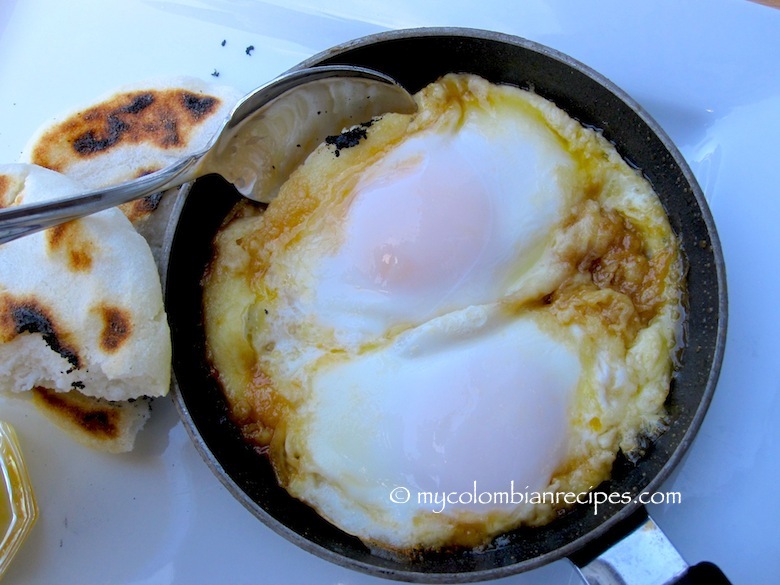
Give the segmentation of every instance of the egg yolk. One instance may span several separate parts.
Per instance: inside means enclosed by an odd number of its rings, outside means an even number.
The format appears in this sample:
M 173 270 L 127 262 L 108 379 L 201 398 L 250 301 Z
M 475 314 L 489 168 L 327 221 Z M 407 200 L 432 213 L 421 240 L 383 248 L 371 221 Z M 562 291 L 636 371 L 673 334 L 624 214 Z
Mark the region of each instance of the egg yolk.
M 542 331 L 529 317 L 506 324 L 497 319 L 473 327 L 456 325 L 476 315 L 448 315 L 400 336 L 393 345 L 318 371 L 314 379 L 307 423 L 305 437 L 291 430 L 292 442 L 302 441 L 313 468 L 356 501 L 372 501 L 368 493 L 378 491 L 375 498 L 397 485 L 420 491 L 466 491 L 477 481 L 481 489 L 502 491 L 514 484 L 518 489 L 543 489 L 566 454 L 568 445 L 568 409 L 582 370 L 577 354 Z M 480 509 L 479 503 L 452 507 Z
M 464 160 L 450 159 L 446 169 L 429 160 L 409 160 L 397 174 L 389 168 L 394 178 L 386 176 L 371 177 L 371 183 L 360 189 L 351 207 L 348 228 L 349 240 L 343 254 L 353 259 L 353 268 L 346 274 L 347 280 L 355 288 L 386 295 L 412 295 L 421 290 L 439 289 L 439 297 L 445 297 L 474 266 L 485 248 L 493 226 L 493 215 L 485 185 L 465 164 Z M 455 175 L 446 176 L 444 170 L 451 170 Z
M 567 191 L 559 185 L 574 163 L 548 130 L 529 121 L 486 132 L 482 113 L 474 112 L 456 131 L 429 130 L 404 141 L 376 164 L 365 169 L 348 199 L 337 248 L 333 254 L 324 256 L 314 272 L 316 302 L 304 309 L 335 329 L 372 338 L 421 323 L 453 310 L 495 301 L 519 267 L 532 265 L 567 204 Z M 526 135 L 526 141 L 517 141 L 518 132 Z

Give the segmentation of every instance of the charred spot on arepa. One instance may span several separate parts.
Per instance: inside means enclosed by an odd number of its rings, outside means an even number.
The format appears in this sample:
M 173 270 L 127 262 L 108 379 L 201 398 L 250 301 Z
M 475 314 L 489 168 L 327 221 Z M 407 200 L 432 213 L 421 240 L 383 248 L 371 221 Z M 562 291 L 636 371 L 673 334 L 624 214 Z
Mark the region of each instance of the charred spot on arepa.
M 121 210 L 130 221 L 135 224 L 147 218 L 158 208 L 163 196 L 164 192 L 161 191 L 123 204 L 119 206 Z M 135 176 L 139 178 L 160 170 L 159 168 L 146 168 L 139 171 Z
M 221 103 L 220 98 L 181 89 L 166 89 L 162 90 L 141 90 L 123 93 L 74 115 L 49 129 L 38 142 L 31 155 L 33 163 L 62 172 L 75 160 L 84 160 L 121 146 L 146 144 L 165 149 L 176 148 L 186 144 L 192 131 L 218 109 Z
M 102 326 L 99 340 L 100 348 L 107 353 L 113 353 L 119 350 L 132 334 L 133 328 L 131 314 L 126 310 L 118 307 L 107 305 L 102 305 L 96 309 L 101 318 Z
M 122 109 L 127 113 L 136 114 L 140 112 L 153 104 L 155 98 L 153 94 L 149 93 L 142 93 L 142 94 L 135 96 L 131 102 Z
M 37 386 L 32 389 L 32 403 L 58 426 L 69 433 L 73 438 L 86 446 L 110 453 L 123 453 L 132 450 L 136 435 L 147 419 L 151 410 L 151 401 L 146 398 L 115 401 L 83 394 L 76 385 L 73 390 L 60 392 L 41 386 Z
M 40 406 L 55 413 L 74 424 L 94 437 L 106 440 L 116 439 L 121 434 L 121 422 L 120 415 L 110 402 L 100 399 L 89 398 L 76 391 L 61 393 L 42 387 L 34 387 L 33 392 L 33 400 Z
M 76 349 L 69 341 L 69 335 L 59 324 L 49 309 L 32 296 L 20 297 L 14 297 L 8 294 L 0 294 L 0 342 L 10 342 L 18 336 L 24 334 L 40 334 L 50 349 L 58 354 L 72 366 L 72 370 L 81 369 L 81 359 Z
M 23 191 L 25 179 L 22 177 L 11 174 L 0 174 L 0 209 L 12 206 L 18 202 L 17 200 Z
M 11 190 L 12 182 L 10 177 L 6 175 L 0 175 L 0 208 L 4 208 L 11 205 L 15 196 Z
M 208 116 L 215 108 L 218 104 L 216 98 L 209 96 L 201 96 L 188 92 L 182 92 L 182 102 L 184 106 L 193 118 L 197 120 L 204 116 Z
M 136 200 L 120 205 L 120 209 L 131 222 L 135 223 L 148 217 L 158 208 L 163 196 L 163 192 L 159 192 Z
M 94 254 L 94 244 L 84 231 L 83 225 L 79 222 L 72 221 L 45 230 L 45 236 L 49 254 L 62 257 L 69 269 L 75 272 L 87 272 L 92 270 Z

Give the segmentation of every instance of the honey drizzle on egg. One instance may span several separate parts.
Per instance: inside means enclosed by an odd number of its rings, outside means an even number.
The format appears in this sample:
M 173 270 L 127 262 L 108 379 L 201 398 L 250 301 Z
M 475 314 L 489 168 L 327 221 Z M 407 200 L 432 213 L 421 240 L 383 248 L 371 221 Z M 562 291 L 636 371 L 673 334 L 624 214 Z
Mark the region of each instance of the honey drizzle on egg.
M 609 330 L 621 334 L 626 342 L 630 342 L 640 328 L 646 326 L 668 299 L 667 285 L 675 256 L 673 250 L 664 248 L 651 253 L 646 250 L 644 242 L 631 222 L 616 210 L 605 210 L 594 200 L 588 199 L 574 208 L 563 230 L 570 232 L 558 252 L 561 258 L 572 267 L 572 276 L 550 295 L 551 307 L 562 323 L 570 323 L 578 316 L 597 314 Z

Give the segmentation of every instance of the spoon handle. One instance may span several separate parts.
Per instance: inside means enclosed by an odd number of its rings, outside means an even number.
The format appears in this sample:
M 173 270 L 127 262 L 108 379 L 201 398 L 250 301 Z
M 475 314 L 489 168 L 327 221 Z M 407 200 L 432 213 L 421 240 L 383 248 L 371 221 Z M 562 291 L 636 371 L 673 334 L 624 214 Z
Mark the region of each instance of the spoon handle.
M 184 183 L 195 178 L 196 163 L 203 157 L 202 152 L 183 159 L 163 169 L 118 185 L 95 190 L 67 198 L 41 203 L 27 204 L 0 210 L 0 245 L 24 236 L 122 204 Z

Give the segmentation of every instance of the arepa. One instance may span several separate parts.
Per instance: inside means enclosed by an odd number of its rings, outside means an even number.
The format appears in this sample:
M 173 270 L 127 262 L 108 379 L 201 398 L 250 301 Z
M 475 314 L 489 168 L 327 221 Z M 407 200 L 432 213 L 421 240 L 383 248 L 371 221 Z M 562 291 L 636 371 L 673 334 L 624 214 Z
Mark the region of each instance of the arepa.
M 65 112 L 41 126 L 28 142 L 22 154 L 22 161 L 39 165 L 73 177 L 89 189 L 121 183 L 158 170 L 193 152 L 205 148 L 220 128 L 241 95 L 237 90 L 229 86 L 212 84 L 194 77 L 157 78 L 124 86 L 84 106 Z
M 219 130 L 242 94 L 234 88 L 205 81 L 194 77 L 181 76 L 152 79 L 123 86 L 81 107 L 64 112 L 40 127 L 29 140 L 19 162 L 31 163 L 57 171 L 77 180 L 88 190 L 119 184 L 161 169 L 188 155 L 204 149 Z M 167 224 L 166 198 L 158 193 L 121 206 L 122 210 L 146 238 L 156 254 Z
M 0 246 L 0 391 L 23 392 L 38 388 L 56 391 L 60 397 L 60 416 L 70 409 L 70 418 L 78 418 L 80 409 L 67 395 L 74 392 L 99 401 L 125 402 L 141 398 L 165 395 L 169 390 L 171 353 L 170 334 L 163 305 L 159 274 L 148 244 L 119 210 L 111 209 Z M 59 173 L 34 165 L 0 165 L 0 206 L 39 202 L 73 195 L 84 190 L 84 185 Z M 148 406 L 139 400 L 131 418 L 138 421 L 148 415 Z

